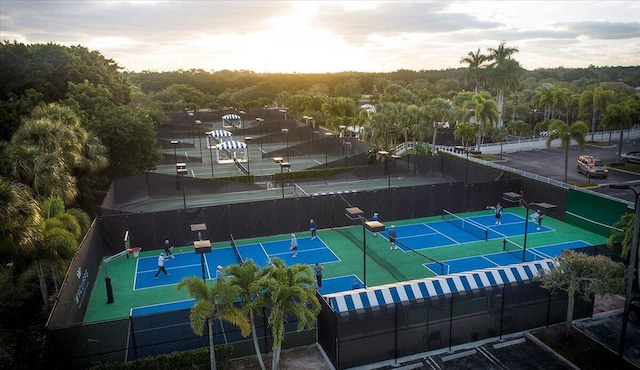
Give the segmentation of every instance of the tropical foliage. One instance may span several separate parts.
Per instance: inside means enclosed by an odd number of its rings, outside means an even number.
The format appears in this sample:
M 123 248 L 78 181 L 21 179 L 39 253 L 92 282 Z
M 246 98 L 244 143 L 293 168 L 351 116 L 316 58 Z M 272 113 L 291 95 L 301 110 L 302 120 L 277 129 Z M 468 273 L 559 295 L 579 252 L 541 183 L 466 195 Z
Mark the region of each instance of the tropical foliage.
M 569 335 L 573 319 L 573 311 L 576 294 L 586 300 L 592 300 L 595 293 L 609 295 L 623 293 L 625 286 L 625 268 L 623 264 L 614 262 L 608 257 L 603 255 L 591 256 L 568 249 L 563 251 L 561 255 L 557 260 L 558 265 L 549 273 L 539 275 L 536 279 L 541 281 L 541 286 L 552 291 L 559 290 L 568 292 L 567 313 L 565 324 L 565 335 Z

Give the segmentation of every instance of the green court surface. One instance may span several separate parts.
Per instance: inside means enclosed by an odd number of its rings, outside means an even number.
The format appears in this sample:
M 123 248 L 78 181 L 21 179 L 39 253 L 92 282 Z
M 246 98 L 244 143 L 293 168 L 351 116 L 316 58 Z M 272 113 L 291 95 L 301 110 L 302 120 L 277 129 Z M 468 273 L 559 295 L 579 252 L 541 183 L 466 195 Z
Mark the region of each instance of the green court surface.
M 444 261 L 467 257 L 486 255 L 503 252 L 503 237 L 490 237 L 488 241 L 477 239 L 431 245 L 415 252 L 406 248 L 390 250 L 388 240 L 384 234 L 376 236 L 366 230 L 366 280 L 369 287 L 436 276 L 425 266 L 434 260 Z M 136 281 L 141 276 L 138 265 L 138 259 L 156 258 L 162 250 L 148 251 L 143 250 L 138 258 L 122 256 L 109 262 L 108 271 L 112 283 L 114 303 L 107 303 L 105 264 L 102 264 L 87 307 L 85 322 L 125 318 L 129 316 L 132 308 L 159 305 L 192 299 L 185 289 L 177 290 L 177 282 L 159 277 L 157 285 L 135 289 Z M 346 276 L 356 276 L 360 281 L 364 281 L 363 262 L 363 228 L 357 220 L 353 226 L 331 229 L 318 229 L 318 240 L 314 240 L 315 245 L 323 245 L 335 258 L 328 262 L 322 262 L 325 281 Z M 578 241 L 591 245 L 601 245 L 607 242 L 605 237 L 546 216 L 541 232 L 529 223 L 527 237 L 527 249 Z M 304 253 L 309 231 L 295 232 L 300 242 L 299 255 L 294 260 L 286 248 L 282 252 L 282 246 L 289 244 L 290 234 L 278 235 L 236 241 L 240 250 L 251 245 L 268 246 L 280 246 L 280 252 L 266 255 L 282 258 L 287 263 L 315 264 L 316 254 Z M 387 229 L 393 224 L 401 231 L 403 225 L 427 224 L 441 222 L 441 215 L 425 218 L 384 222 Z M 183 256 L 194 262 L 194 246 L 178 246 L 173 252 L 176 256 L 176 261 Z M 494 214 L 492 210 L 461 214 L 462 217 L 477 217 L 487 220 Z M 526 209 L 519 207 L 505 208 L 505 212 L 524 219 Z M 231 247 L 229 239 L 212 243 L 213 252 Z M 524 244 L 524 220 L 521 234 L 508 236 L 509 240 L 520 245 Z M 194 276 L 202 277 L 201 268 L 193 265 Z M 457 230 L 453 234 L 469 235 L 464 231 Z M 215 284 L 215 279 L 207 279 L 208 284 Z M 400 242 L 404 235 L 397 235 Z M 490 230 L 494 226 L 485 224 Z M 217 261 L 207 261 L 209 265 Z M 412 248 L 417 249 L 415 244 L 411 244 Z M 169 260 L 167 267 L 172 266 Z M 333 292 L 320 292 L 324 294 Z

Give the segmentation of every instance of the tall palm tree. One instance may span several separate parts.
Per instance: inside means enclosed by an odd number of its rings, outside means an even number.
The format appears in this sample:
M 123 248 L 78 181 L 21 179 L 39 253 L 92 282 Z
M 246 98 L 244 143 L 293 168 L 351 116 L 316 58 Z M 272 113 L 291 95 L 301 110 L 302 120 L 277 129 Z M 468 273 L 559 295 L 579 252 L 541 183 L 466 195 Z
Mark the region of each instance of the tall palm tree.
M 206 282 L 199 278 L 195 277 L 186 277 L 178 284 L 177 289 L 186 288 L 191 297 L 195 298 L 196 302 L 190 312 L 190 322 L 193 332 L 197 335 L 202 336 L 204 329 L 203 324 L 206 322 L 208 326 L 208 333 L 210 356 L 211 369 L 217 369 L 214 349 L 213 332 L 213 327 L 212 320 L 217 319 L 226 321 L 240 328 L 241 334 L 245 337 L 249 335 L 250 325 L 242 309 L 235 307 L 234 304 L 240 294 L 240 288 L 223 280 L 217 282 L 214 286 L 208 287 Z
M 518 77 L 524 71 L 516 60 L 511 59 L 511 56 L 519 51 L 517 48 L 505 46 L 504 40 L 496 49 L 492 48 L 488 48 L 489 54 L 487 59 L 490 63 L 489 66 L 491 69 L 491 79 L 492 83 L 497 90 L 497 94 L 496 99 L 498 107 L 498 127 L 503 127 L 503 119 L 504 97 L 505 93 L 518 86 Z
M 568 166 L 568 155 L 572 140 L 578 144 L 580 152 L 582 151 L 586 140 L 585 138 L 589 131 L 588 125 L 582 121 L 576 121 L 570 126 L 558 119 L 553 119 L 549 121 L 548 131 L 549 129 L 549 135 L 547 136 L 546 143 L 547 148 L 551 148 L 551 142 L 556 139 L 561 139 L 561 148 L 565 154 L 565 161 L 564 182 L 567 182 Z
M 469 52 L 467 57 L 461 59 L 459 63 L 468 65 L 467 77 L 474 83 L 474 90 L 477 95 L 478 92 L 478 87 L 480 83 L 484 82 L 486 76 L 485 72 L 485 63 L 488 59 L 488 57 L 480 52 L 480 48 L 475 52 Z
M 257 307 L 268 307 L 270 311 L 268 319 L 268 324 L 273 334 L 273 343 L 272 347 L 273 353 L 271 370 L 276 370 L 278 366 L 284 334 L 285 324 L 288 314 L 296 317 L 298 321 L 298 330 L 313 327 L 317 319 L 317 315 L 320 311 L 320 304 L 316 296 L 313 272 L 309 266 L 299 264 L 287 267 L 281 259 L 273 258 L 271 266 L 265 268 L 265 276 L 259 281 L 264 293 L 251 303 Z
M 591 111 L 591 141 L 594 141 L 594 133 L 596 129 L 597 116 L 604 113 L 608 105 L 614 101 L 614 92 L 611 90 L 605 90 L 598 86 L 596 86 L 592 91 L 585 91 L 581 94 L 579 104 L 579 111 L 584 112 Z
M 476 150 L 480 150 L 480 146 L 482 141 L 482 137 L 495 125 L 499 118 L 498 107 L 495 101 L 490 98 L 484 98 L 481 94 L 477 94 L 472 97 L 471 101 L 465 102 L 465 107 L 470 111 L 469 115 L 475 119 L 475 122 L 478 126 L 476 146 Z
M 241 264 L 236 264 L 228 266 L 225 270 L 227 277 L 227 281 L 231 284 L 239 288 L 239 296 L 241 299 L 240 304 L 245 313 L 248 317 L 251 328 L 251 332 L 255 351 L 260 364 L 261 369 L 266 369 L 259 346 L 255 323 L 255 313 L 258 308 L 250 303 L 263 293 L 258 283 L 264 274 L 260 268 L 255 262 L 249 260 Z
M 604 120 L 605 129 L 614 130 L 620 130 L 620 135 L 618 144 L 617 161 L 620 162 L 624 137 L 624 129 L 630 129 L 633 125 L 633 117 L 637 119 L 640 112 L 640 100 L 637 95 L 626 96 L 625 94 L 619 94 L 620 96 L 615 98 L 620 101 L 614 104 L 609 105 L 606 109 Z

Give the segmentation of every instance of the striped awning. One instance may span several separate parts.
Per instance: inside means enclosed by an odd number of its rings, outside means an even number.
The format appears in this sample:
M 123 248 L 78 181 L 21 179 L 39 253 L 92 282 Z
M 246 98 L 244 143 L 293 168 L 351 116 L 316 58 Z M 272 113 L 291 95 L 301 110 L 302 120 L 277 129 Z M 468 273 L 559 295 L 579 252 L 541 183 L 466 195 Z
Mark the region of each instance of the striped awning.
M 238 115 L 234 114 L 227 114 L 222 117 L 223 120 L 239 120 L 242 118 Z
M 398 284 L 393 284 L 367 289 L 337 293 L 324 296 L 330 303 L 335 312 L 340 313 L 411 301 L 417 299 L 432 298 L 446 294 L 466 291 L 476 289 L 488 288 L 506 284 L 530 280 L 537 275 L 548 272 L 555 266 L 553 258 L 538 261 L 496 268 L 477 270 L 464 273 L 446 275 Z
M 205 133 L 208 135 L 216 138 L 223 137 L 228 137 L 232 136 L 232 133 L 228 131 L 224 130 L 213 130 Z
M 232 141 L 227 141 L 216 145 L 216 149 L 238 149 L 245 148 L 247 147 L 245 143 L 244 142 Z
M 377 112 L 376 111 L 375 106 L 374 106 L 371 104 L 364 104 L 359 108 L 367 110 L 373 113 Z

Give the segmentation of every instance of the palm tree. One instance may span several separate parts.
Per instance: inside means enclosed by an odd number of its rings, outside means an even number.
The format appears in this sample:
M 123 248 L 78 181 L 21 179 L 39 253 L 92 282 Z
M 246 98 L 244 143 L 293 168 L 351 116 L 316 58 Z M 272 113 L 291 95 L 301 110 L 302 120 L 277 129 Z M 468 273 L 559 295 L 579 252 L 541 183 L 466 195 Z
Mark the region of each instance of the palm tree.
M 43 221 L 38 203 L 33 198 L 29 189 L 26 185 L 0 177 L 0 258 L 6 263 L 12 263 L 19 268 L 24 267 L 32 258 L 43 239 L 42 226 Z
M 492 84 L 497 88 L 497 95 L 496 99 L 498 107 L 498 127 L 503 127 L 503 119 L 504 97 L 505 93 L 518 86 L 518 78 L 522 71 L 519 63 L 511 58 L 512 54 L 520 51 L 516 48 L 510 47 L 506 47 L 504 41 L 500 43 L 497 49 L 489 48 L 489 55 L 487 59 L 490 63 Z
M 591 109 L 591 141 L 594 141 L 594 133 L 596 129 L 596 123 L 599 112 L 601 114 L 605 112 L 607 106 L 614 100 L 614 92 L 611 90 L 605 90 L 598 86 L 597 86 L 591 91 L 585 91 L 581 94 L 579 104 L 579 112 L 585 112 Z
M 499 119 L 498 107 L 495 100 L 484 98 L 481 94 L 477 94 L 472 97 L 472 100 L 465 103 L 465 107 L 470 111 L 470 116 L 474 117 L 479 129 L 477 133 L 476 150 L 480 150 L 482 138 L 495 124 Z
M 255 323 L 255 314 L 257 307 L 249 304 L 262 293 L 258 282 L 264 274 L 260 268 L 255 262 L 249 260 L 241 264 L 236 264 L 228 266 L 225 270 L 227 277 L 227 281 L 231 284 L 239 288 L 240 305 L 248 316 L 256 355 L 259 361 L 261 369 L 266 369 L 259 346 Z
M 240 294 L 240 288 L 224 280 L 218 281 L 215 285 L 208 287 L 205 281 L 196 277 L 186 277 L 180 281 L 177 287 L 178 290 L 185 286 L 191 297 L 195 298 L 196 302 L 190 312 L 190 323 L 193 331 L 196 335 L 203 336 L 203 325 L 206 320 L 208 327 L 209 345 L 211 369 L 216 369 L 216 363 L 213 338 L 213 327 L 212 320 L 217 319 L 226 321 L 240 328 L 241 334 L 245 337 L 249 335 L 250 325 L 242 309 L 235 307 L 234 304 Z
M 435 148 L 436 142 L 438 125 L 436 124 L 439 122 L 444 122 L 453 121 L 452 106 L 451 102 L 442 98 L 428 100 L 426 108 L 428 110 L 430 118 L 432 119 L 433 131 L 434 129 L 432 146 Z
M 265 268 L 265 276 L 259 281 L 264 293 L 251 303 L 255 307 L 267 307 L 271 310 L 268 319 L 268 324 L 273 334 L 273 344 L 272 349 L 273 353 L 271 370 L 276 370 L 278 366 L 284 334 L 285 323 L 288 315 L 294 315 L 298 321 L 298 330 L 313 327 L 320 311 L 320 304 L 316 296 L 313 272 L 309 266 L 300 264 L 287 267 L 281 259 L 273 258 L 271 266 Z
M 637 117 L 638 113 L 640 113 L 640 100 L 637 95 L 627 96 L 623 94 L 619 94 L 619 100 L 616 104 L 612 104 L 607 107 L 604 119 L 605 128 L 610 129 L 608 130 L 616 129 L 620 130 L 620 134 L 618 146 L 617 160 L 619 163 L 621 159 L 624 129 L 630 129 L 633 125 L 633 117 Z
M 474 90 L 477 95 L 478 89 L 479 84 L 483 82 L 485 78 L 485 68 L 484 64 L 489 58 L 485 55 L 480 53 L 480 48 L 475 52 L 469 52 L 467 57 L 461 59 L 459 63 L 468 65 L 467 77 L 473 81 L 475 89 Z
M 462 146 L 466 147 L 476 136 L 479 129 L 477 124 L 473 123 L 465 122 L 467 123 L 459 123 L 454 130 L 454 138 L 457 140 L 461 140 Z
M 547 136 L 546 143 L 547 148 L 550 148 L 552 140 L 559 139 L 561 140 L 561 148 L 565 154 L 565 169 L 564 182 L 567 183 L 568 159 L 568 155 L 572 140 L 573 140 L 578 144 L 580 152 L 582 151 L 585 143 L 585 138 L 589 131 L 588 125 L 582 121 L 576 121 L 570 126 L 561 120 L 553 119 L 549 121 L 549 135 Z

